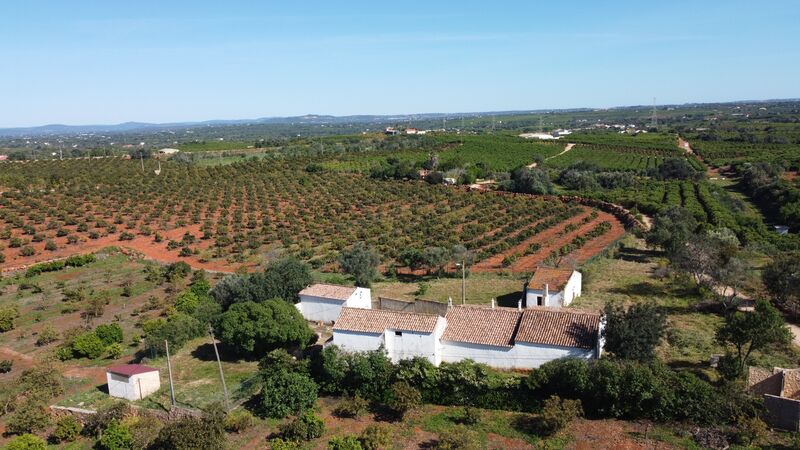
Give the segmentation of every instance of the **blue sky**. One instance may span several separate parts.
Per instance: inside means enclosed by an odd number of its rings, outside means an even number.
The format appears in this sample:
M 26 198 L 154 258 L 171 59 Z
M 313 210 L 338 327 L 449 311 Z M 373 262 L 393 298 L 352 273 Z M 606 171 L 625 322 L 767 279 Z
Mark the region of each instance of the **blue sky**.
M 217 1 L 62 1 L 10 0 L 0 3 L 0 128 L 51 123 L 86 124 L 132 121 L 163 122 L 296 115 L 310 113 L 339 115 L 477 111 L 610 106 L 657 103 L 675 103 L 800 97 L 800 1 L 755 1 L 721 0 L 651 2 L 631 1 L 451 1 L 427 2 Z

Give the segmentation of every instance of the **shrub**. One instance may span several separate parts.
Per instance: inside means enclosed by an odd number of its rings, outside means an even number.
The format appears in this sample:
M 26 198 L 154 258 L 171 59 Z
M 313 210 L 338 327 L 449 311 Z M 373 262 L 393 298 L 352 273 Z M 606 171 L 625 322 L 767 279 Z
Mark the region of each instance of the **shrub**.
M 466 425 L 474 425 L 478 424 L 481 420 L 481 411 L 478 409 L 473 407 L 467 406 L 463 410 L 459 419 L 459 423 Z
M 402 419 L 408 412 L 420 406 L 422 399 L 420 391 L 403 381 L 399 381 L 392 385 L 388 405 L 392 410 L 396 414 Z
M 59 443 L 66 442 L 70 442 L 76 439 L 82 430 L 82 425 L 73 415 L 66 415 L 59 419 L 51 436 L 54 442 Z
M 296 450 L 302 447 L 297 442 L 293 441 L 288 441 L 281 438 L 273 438 L 268 441 L 269 447 L 272 450 Z
M 334 411 L 337 416 L 353 418 L 361 416 L 368 412 L 369 402 L 358 395 L 344 398 Z
M 362 450 L 362 447 L 357 437 L 352 435 L 346 436 L 340 436 L 334 437 L 330 439 L 327 446 L 328 450 Z
M 123 332 L 119 324 L 113 323 L 111 324 L 102 324 L 97 326 L 95 330 L 96 335 L 105 345 L 109 345 L 115 343 L 121 343 L 124 341 Z
M 50 422 L 50 415 L 44 403 L 33 398 L 29 398 L 19 405 L 9 417 L 6 424 L 6 432 L 9 434 L 21 434 L 37 432 L 46 429 Z
M 155 417 L 150 415 L 139 415 L 125 418 L 122 422 L 130 431 L 132 438 L 132 443 L 131 448 L 134 450 L 145 450 L 151 447 L 164 425 L 162 421 Z
M 313 380 L 304 374 L 281 370 L 264 378 L 262 389 L 257 398 L 259 413 L 267 417 L 282 418 L 290 414 L 296 414 L 313 406 L 317 398 L 317 387 Z
M 215 412 L 201 419 L 187 418 L 169 423 L 162 428 L 152 448 L 179 450 L 193 450 L 201 448 L 207 450 L 223 450 L 225 446 L 225 435 L 223 425 L 223 415 Z
M 440 433 L 438 439 L 433 447 L 436 450 L 479 450 L 483 448 L 483 444 L 478 433 L 463 426 L 459 425 Z
M 16 320 L 19 316 L 18 308 L 12 306 L 8 307 L 0 308 L 0 332 L 6 332 L 14 329 L 16 324 Z
M 292 441 L 309 441 L 321 437 L 325 429 L 323 420 L 317 416 L 311 411 L 306 412 L 290 421 L 281 425 L 279 428 L 280 436 L 284 439 Z
M 364 450 L 378 450 L 388 448 L 390 447 L 394 440 L 393 431 L 387 424 L 373 424 L 366 427 L 360 435 L 359 439 L 361 446 Z
M 123 346 L 119 343 L 112 343 L 106 349 L 108 359 L 116 359 L 121 357 L 123 353 Z
M 197 307 L 200 301 L 198 295 L 191 291 L 185 291 L 179 294 L 175 302 L 175 308 L 180 312 L 188 314 L 193 314 Z
M 552 434 L 559 431 L 565 427 L 575 419 L 583 414 L 580 400 L 574 399 L 575 400 L 567 399 L 563 400 L 557 396 L 550 396 L 544 403 L 541 415 L 543 427 L 543 431 L 549 434 Z
M 12 439 L 4 448 L 6 450 L 47 450 L 47 443 L 42 439 L 32 434 L 23 434 Z
M 737 429 L 736 438 L 739 443 L 749 446 L 757 446 L 768 434 L 768 426 L 764 421 L 757 417 L 740 417 L 737 421 Z
M 94 359 L 100 357 L 104 352 L 106 347 L 102 340 L 98 337 L 96 333 L 92 331 L 93 332 L 87 332 L 76 337 L 72 345 L 73 352 L 78 356 L 86 357 L 90 359 Z
M 4 360 L 0 361 L 0 373 L 7 373 L 11 371 L 13 366 L 13 361 L 9 360 Z
M 107 406 L 98 410 L 96 414 L 90 416 L 86 421 L 83 432 L 90 436 L 99 436 L 102 430 L 110 427 L 111 423 L 115 422 L 119 423 L 129 414 L 130 410 L 129 406 L 125 403 L 120 401 Z
M 131 432 L 127 427 L 116 420 L 113 420 L 103 432 L 101 438 L 99 439 L 97 447 L 104 450 L 127 450 L 131 448 L 133 442 L 133 438 Z
M 240 410 L 235 410 L 228 413 L 224 420 L 224 427 L 227 432 L 235 432 L 237 433 L 248 429 L 254 426 L 256 422 L 255 418 L 248 410 L 238 409 Z
M 32 368 L 24 370 L 17 381 L 18 386 L 20 390 L 27 393 L 32 398 L 40 398 L 44 401 L 48 401 L 52 398 L 63 394 L 64 390 L 60 373 L 52 367 L 46 364 L 42 364 Z
M 58 340 L 58 333 L 51 325 L 45 326 L 39 331 L 35 345 L 39 346 L 43 346 L 49 344 Z
M 58 248 L 55 242 L 51 240 L 47 240 L 45 244 L 45 250 L 50 251 L 54 251 Z
M 21 248 L 20 253 L 21 256 L 26 257 L 32 256 L 36 254 L 36 253 L 35 249 L 31 246 L 25 246 Z

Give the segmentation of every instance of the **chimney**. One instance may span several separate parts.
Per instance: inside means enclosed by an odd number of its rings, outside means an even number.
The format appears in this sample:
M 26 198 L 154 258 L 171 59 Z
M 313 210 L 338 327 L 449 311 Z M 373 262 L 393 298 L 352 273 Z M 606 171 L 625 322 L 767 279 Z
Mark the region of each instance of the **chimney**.
M 543 306 L 548 306 L 549 294 L 549 284 L 546 283 L 545 285 L 544 292 L 544 299 Z
M 496 305 L 496 302 L 494 298 L 492 298 L 491 301 L 491 308 L 494 309 Z
M 518 310 L 521 311 L 522 311 L 522 299 L 518 300 Z
M 448 307 L 452 307 L 453 305 L 452 297 L 448 297 Z

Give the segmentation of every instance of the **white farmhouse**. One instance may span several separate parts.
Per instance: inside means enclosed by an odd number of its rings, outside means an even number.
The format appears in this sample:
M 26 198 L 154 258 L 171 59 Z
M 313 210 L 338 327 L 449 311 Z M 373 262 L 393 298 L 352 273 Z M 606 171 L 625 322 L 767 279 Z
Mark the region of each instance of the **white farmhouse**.
M 441 362 L 456 362 L 469 359 L 500 369 L 534 369 L 549 361 L 567 357 L 591 359 L 601 357 L 603 345 L 602 333 L 603 323 L 599 314 L 565 309 L 537 308 L 520 309 L 456 306 L 448 308 L 445 317 L 434 315 L 383 310 L 370 310 L 345 308 L 333 328 L 332 344 L 347 352 L 371 351 L 383 347 L 392 361 L 422 356 L 438 366 Z
M 441 363 L 440 339 L 444 331 L 446 322 L 443 317 L 432 314 L 410 313 L 387 310 L 370 310 L 344 307 L 333 327 L 332 343 L 350 352 L 378 350 L 382 345 L 392 362 L 415 357 L 425 357 L 435 365 Z
M 162 155 L 173 155 L 181 151 L 179 149 L 169 148 L 163 148 L 159 150 L 158 149 L 158 153 Z
M 573 300 L 581 295 L 582 275 L 580 272 L 570 269 L 565 269 L 541 267 L 537 267 L 533 275 L 524 288 L 526 307 L 540 306 L 553 307 L 564 307 L 570 305 Z
M 157 369 L 137 364 L 125 364 L 109 367 L 107 370 L 107 379 L 109 395 L 113 397 L 122 398 L 133 401 L 140 400 L 149 395 L 159 390 L 160 386 L 160 373 Z
M 371 291 L 367 288 L 353 287 L 329 284 L 317 283 L 306 288 L 299 292 L 300 302 L 295 305 L 306 320 L 317 322 L 334 322 L 339 316 L 343 307 L 371 309 Z

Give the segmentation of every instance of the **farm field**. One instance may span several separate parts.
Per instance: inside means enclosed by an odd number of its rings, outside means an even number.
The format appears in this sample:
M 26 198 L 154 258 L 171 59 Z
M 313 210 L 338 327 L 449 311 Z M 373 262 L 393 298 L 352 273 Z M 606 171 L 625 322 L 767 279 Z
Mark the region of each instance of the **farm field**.
M 423 163 L 432 151 L 438 153 L 440 165 L 460 167 L 466 164 L 478 165 L 489 171 L 508 171 L 521 166 L 531 164 L 537 156 L 544 158 L 557 154 L 563 149 L 563 143 L 544 143 L 522 139 L 515 135 L 499 134 L 472 135 L 434 134 L 431 138 L 430 148 L 404 151 L 357 153 L 350 153 L 326 160 L 322 164 L 325 168 L 336 171 L 368 173 L 371 169 L 379 165 L 389 157 L 412 163 Z
M 604 170 L 634 171 L 643 173 L 650 169 L 656 169 L 667 157 L 682 157 L 681 153 L 675 150 L 623 147 L 619 147 L 591 144 L 577 144 L 572 150 L 548 160 L 544 163 L 546 167 L 565 168 L 580 162 L 593 164 Z
M 308 261 L 316 268 L 325 268 L 336 260 L 339 251 L 360 240 L 374 246 L 384 258 L 385 267 L 395 265 L 401 249 L 463 245 L 476 254 L 480 271 L 505 267 L 515 271 L 531 271 L 541 260 L 571 256 L 581 262 L 624 233 L 620 224 L 612 216 L 553 198 L 474 191 L 410 182 L 377 182 L 356 174 L 335 176 L 298 171 L 272 161 L 249 161 L 232 165 L 208 167 L 163 163 L 161 175 L 153 174 L 154 162 L 149 161 L 143 173 L 138 162 L 113 159 L 15 164 L 0 176 L 4 190 L 0 212 L 4 261 L 2 267 L 10 268 L 114 245 L 130 248 L 160 262 L 184 260 L 200 269 L 227 271 L 259 265 L 265 255 L 287 253 Z M 582 229 L 572 234 L 550 234 L 578 220 Z M 587 239 L 575 240 L 579 234 L 606 222 Z

